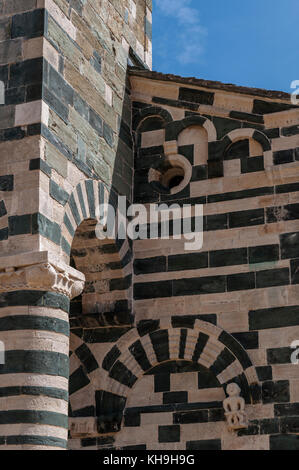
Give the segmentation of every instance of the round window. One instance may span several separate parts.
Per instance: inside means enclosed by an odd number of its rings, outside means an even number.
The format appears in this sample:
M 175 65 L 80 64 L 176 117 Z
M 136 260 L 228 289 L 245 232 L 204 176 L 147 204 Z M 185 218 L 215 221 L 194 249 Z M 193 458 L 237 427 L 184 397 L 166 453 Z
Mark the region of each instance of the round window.
M 192 173 L 192 169 L 191 165 L 187 159 L 181 155 L 169 155 L 164 161 L 163 165 L 156 169 L 151 169 L 149 173 L 149 182 L 154 184 L 156 190 L 161 193 L 175 194 L 183 190 L 187 186 L 190 181 Z

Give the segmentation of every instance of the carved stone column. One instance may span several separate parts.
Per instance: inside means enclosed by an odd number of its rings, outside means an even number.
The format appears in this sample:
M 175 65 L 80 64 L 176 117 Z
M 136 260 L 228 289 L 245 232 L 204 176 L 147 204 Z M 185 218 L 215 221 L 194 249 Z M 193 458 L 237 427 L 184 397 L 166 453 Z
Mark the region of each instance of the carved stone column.
M 38 252 L 0 258 L 0 341 L 4 344 L 5 352 L 4 364 L 0 364 L 0 449 L 63 449 L 67 448 L 68 422 L 68 388 L 69 366 L 69 323 L 68 318 L 70 299 L 79 295 L 84 287 L 85 278 L 83 274 L 61 262 L 47 252 Z

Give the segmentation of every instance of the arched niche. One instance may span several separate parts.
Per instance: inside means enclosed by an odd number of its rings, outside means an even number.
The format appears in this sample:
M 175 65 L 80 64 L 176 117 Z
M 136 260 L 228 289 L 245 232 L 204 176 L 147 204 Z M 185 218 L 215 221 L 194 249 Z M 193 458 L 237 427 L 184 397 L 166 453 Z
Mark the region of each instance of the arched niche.
M 178 137 L 178 147 L 193 146 L 193 151 L 194 165 L 203 165 L 207 164 L 208 158 L 208 134 L 205 128 L 201 126 L 197 125 L 191 125 L 183 130 Z
M 141 148 L 145 148 L 159 146 L 163 145 L 165 138 L 165 128 L 168 123 L 172 122 L 172 118 L 169 112 L 162 108 L 154 106 L 149 106 L 142 109 L 139 113 L 135 114 L 133 121 L 133 130 L 136 132 L 135 139 Z
M 272 155 L 270 143 L 266 136 L 261 132 L 251 129 L 244 129 L 235 130 L 228 134 L 222 142 L 227 142 L 224 152 L 224 176 L 238 176 L 241 174 L 256 172 L 265 170 L 265 167 L 272 163 Z

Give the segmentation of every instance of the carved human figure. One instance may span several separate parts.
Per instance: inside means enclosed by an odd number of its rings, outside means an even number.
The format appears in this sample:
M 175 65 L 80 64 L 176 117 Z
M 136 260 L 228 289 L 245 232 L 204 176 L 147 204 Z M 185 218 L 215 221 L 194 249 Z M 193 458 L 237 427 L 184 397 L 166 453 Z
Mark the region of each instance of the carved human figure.
M 236 383 L 230 383 L 227 387 L 226 391 L 229 396 L 223 401 L 223 405 L 229 429 L 232 430 L 247 428 L 245 409 L 245 402 L 244 398 L 240 397 L 240 393 L 241 391 L 239 387 Z

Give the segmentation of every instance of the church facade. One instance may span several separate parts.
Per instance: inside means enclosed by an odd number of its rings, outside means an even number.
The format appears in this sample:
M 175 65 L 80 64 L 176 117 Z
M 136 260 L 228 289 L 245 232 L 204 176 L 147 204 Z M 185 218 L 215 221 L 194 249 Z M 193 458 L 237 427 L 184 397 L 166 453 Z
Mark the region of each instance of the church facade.
M 151 70 L 152 0 L 17 0 L 3 0 L 0 6 L 0 80 L 4 85 L 4 103 L 0 108 L 0 449 L 44 449 L 251 450 L 299 449 L 299 367 L 296 350 L 299 343 L 299 113 L 289 94 L 158 73 Z M 176 205 L 177 210 L 191 204 L 190 226 L 195 228 L 195 206 L 202 206 L 203 245 L 194 251 L 186 250 L 186 240 L 177 237 L 175 220 L 170 222 L 170 239 L 161 236 L 162 222 L 157 223 L 158 237 L 101 239 L 97 235 L 98 218 L 105 202 L 116 209 L 121 195 L 127 206 Z M 147 235 L 155 224 L 147 223 L 144 229 Z

